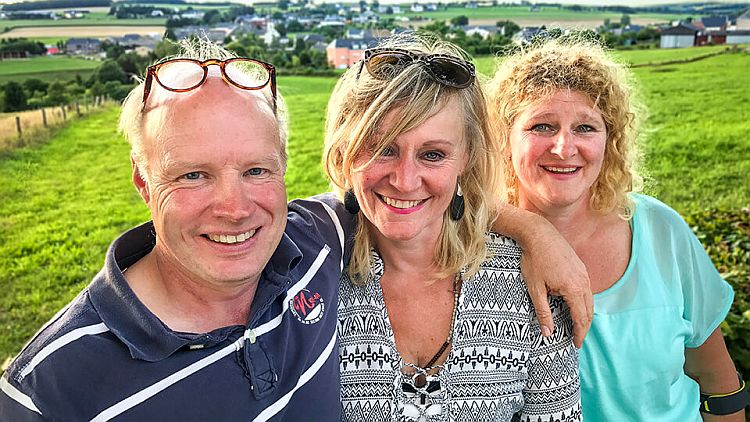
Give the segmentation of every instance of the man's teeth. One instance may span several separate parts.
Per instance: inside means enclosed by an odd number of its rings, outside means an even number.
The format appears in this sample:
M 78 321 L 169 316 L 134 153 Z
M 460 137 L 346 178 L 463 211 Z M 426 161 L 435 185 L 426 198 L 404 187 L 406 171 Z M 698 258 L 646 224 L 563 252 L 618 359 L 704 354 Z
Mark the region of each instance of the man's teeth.
M 208 237 L 212 241 L 220 243 L 232 244 L 245 241 L 250 238 L 255 234 L 255 230 L 246 232 L 235 235 L 215 235 L 209 234 Z
M 404 209 L 412 208 L 418 205 L 422 201 L 403 201 L 383 196 L 382 197 L 385 203 L 395 208 Z
M 577 167 L 558 167 L 544 166 L 544 169 L 551 172 L 556 173 L 570 173 L 574 172 L 579 168 Z

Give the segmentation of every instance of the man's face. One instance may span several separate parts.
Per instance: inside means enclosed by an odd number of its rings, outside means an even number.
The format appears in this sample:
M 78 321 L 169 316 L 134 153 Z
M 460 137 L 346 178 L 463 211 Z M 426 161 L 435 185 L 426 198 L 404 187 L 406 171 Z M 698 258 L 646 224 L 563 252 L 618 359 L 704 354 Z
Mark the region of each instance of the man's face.
M 148 169 L 144 171 L 145 180 L 134 173 L 134 181 L 151 212 L 157 236 L 155 251 L 161 273 L 219 287 L 243 284 L 257 279 L 278 245 L 286 223 L 286 193 L 277 124 L 270 107 L 257 92 L 240 90 L 227 84 L 219 77 L 209 76 L 208 80 L 196 90 L 185 93 L 172 93 L 158 88 L 149 99 L 144 124 L 144 139 Z

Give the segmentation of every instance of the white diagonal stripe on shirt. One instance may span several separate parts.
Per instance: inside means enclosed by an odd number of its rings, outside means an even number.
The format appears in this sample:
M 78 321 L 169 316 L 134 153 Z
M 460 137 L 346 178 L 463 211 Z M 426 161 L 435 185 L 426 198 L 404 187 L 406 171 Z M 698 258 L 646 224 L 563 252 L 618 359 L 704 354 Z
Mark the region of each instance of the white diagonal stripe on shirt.
M 330 251 L 330 247 L 325 245 L 302 278 L 289 289 L 283 304 L 283 308 L 281 313 L 271 320 L 261 325 L 254 329 L 246 331 L 245 336 L 249 336 L 249 331 L 253 331 L 256 337 L 264 334 L 274 329 L 280 325 L 284 314 L 288 309 L 290 300 L 298 293 L 307 286 L 307 285 L 317 273 Z
M 249 332 L 254 331 L 256 336 L 260 336 L 271 331 L 279 326 L 284 314 L 288 309 L 289 300 L 305 287 L 317 273 L 330 251 L 330 247 L 325 245 L 303 277 L 289 289 L 285 298 L 282 311 L 277 317 L 253 330 L 246 330 L 245 335 L 234 342 L 218 351 L 213 353 L 132 395 L 99 413 L 91 422 L 107 421 L 136 406 L 174 384 L 194 373 L 218 361 L 244 346 L 244 340 L 249 336 Z M 301 386 L 300 382 L 305 376 L 319 362 L 320 356 L 313 365 L 301 375 L 298 385 L 292 392 Z M 329 343 L 321 356 L 330 354 Z M 317 372 L 325 358 L 314 371 Z M 333 340 L 335 344 L 335 329 Z
M 159 381 L 131 396 L 104 410 L 91 420 L 91 422 L 107 421 L 119 415 L 125 411 L 141 403 L 165 389 L 190 375 L 212 364 L 242 347 L 242 339 L 233 343 L 210 355 L 205 357 L 190 365 Z
M 7 381 L 5 377 L 0 377 L 0 390 L 17 402 L 28 409 L 37 413 L 41 416 L 41 412 L 35 405 L 30 397 L 24 394 L 17 389 Z
M 103 323 L 82 327 L 75 329 L 61 336 L 40 350 L 23 369 L 20 374 L 18 379 L 23 379 L 34 370 L 34 368 L 50 355 L 59 349 L 72 342 L 84 336 L 98 334 L 109 331 L 109 328 Z
M 329 205 L 323 202 L 320 202 L 323 206 L 325 210 L 329 215 L 334 224 L 339 239 L 341 255 L 340 270 L 344 271 L 343 270 L 344 244 L 344 234 L 342 226 L 337 214 L 335 212 Z
M 292 396 L 296 391 L 307 383 L 320 369 L 328 358 L 331 353 L 335 351 L 334 346 L 336 343 L 336 332 L 335 330 L 327 346 L 312 365 L 302 374 L 294 388 L 265 409 L 255 418 L 254 417 L 253 422 L 257 422 L 266 421 L 275 415 L 285 407 L 289 402 Z

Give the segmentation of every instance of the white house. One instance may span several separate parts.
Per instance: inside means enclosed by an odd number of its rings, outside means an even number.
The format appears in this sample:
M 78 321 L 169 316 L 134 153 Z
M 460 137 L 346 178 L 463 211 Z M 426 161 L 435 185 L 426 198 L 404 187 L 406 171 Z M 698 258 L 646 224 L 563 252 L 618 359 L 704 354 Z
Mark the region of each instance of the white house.
M 695 38 L 698 33 L 698 29 L 689 24 L 681 22 L 674 26 L 662 29 L 661 33 L 660 48 L 685 48 L 695 46 Z

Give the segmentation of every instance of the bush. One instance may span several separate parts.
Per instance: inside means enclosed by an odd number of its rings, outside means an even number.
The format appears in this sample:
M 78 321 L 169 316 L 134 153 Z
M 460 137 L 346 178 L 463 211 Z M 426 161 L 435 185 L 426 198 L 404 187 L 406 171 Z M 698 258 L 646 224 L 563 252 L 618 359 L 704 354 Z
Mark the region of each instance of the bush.
M 726 319 L 721 326 L 729 352 L 736 366 L 746 380 L 750 378 L 750 209 L 746 208 L 741 210 L 731 211 L 704 211 L 686 216 L 686 220 L 693 229 L 721 274 L 733 286 L 735 293 L 734 302 Z

